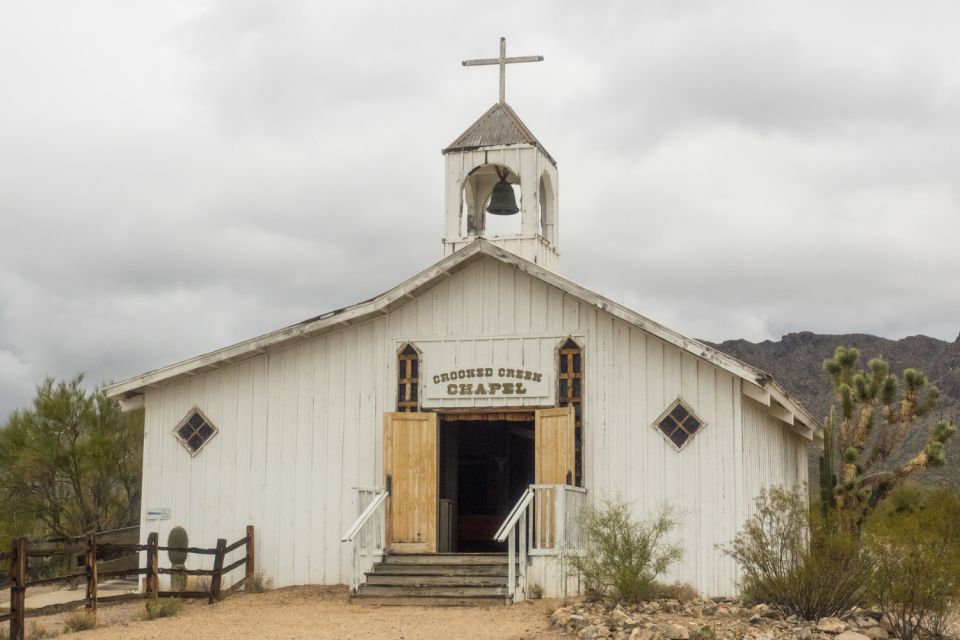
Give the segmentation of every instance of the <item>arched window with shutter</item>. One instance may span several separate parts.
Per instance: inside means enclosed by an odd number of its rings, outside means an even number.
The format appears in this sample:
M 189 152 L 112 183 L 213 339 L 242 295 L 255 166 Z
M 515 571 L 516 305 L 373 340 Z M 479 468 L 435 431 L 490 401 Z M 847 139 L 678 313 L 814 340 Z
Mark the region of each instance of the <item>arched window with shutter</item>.
M 412 344 L 407 343 L 398 352 L 398 383 L 397 412 L 417 412 L 419 408 L 419 384 L 420 354 Z
M 558 407 L 574 406 L 575 419 L 575 484 L 580 487 L 583 483 L 583 399 L 584 391 L 583 354 L 581 346 L 572 338 L 568 338 L 558 347 Z

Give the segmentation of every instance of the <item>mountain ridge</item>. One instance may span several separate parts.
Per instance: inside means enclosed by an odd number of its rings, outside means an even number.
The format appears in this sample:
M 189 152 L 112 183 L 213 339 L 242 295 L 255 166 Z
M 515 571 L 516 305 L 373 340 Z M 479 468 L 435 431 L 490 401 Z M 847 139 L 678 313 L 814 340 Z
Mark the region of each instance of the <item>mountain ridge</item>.
M 904 368 L 921 369 L 942 393 L 936 408 L 918 424 L 891 459 L 893 464 L 903 461 L 924 445 L 930 427 L 943 416 L 960 423 L 960 334 L 954 343 L 922 335 L 915 335 L 895 340 L 862 333 L 840 334 L 819 334 L 808 331 L 785 334 L 777 341 L 750 342 L 744 339 L 734 339 L 718 343 L 703 341 L 709 345 L 768 373 L 820 420 L 824 419 L 834 398 L 829 377 L 822 370 L 822 361 L 831 356 L 837 346 L 855 347 L 860 351 L 862 366 L 873 357 L 882 357 L 890 362 L 893 371 L 901 378 Z M 925 470 L 919 479 L 927 483 L 950 486 L 960 491 L 960 437 L 953 437 L 947 446 L 947 463 L 944 467 Z M 810 448 L 811 482 L 815 482 L 820 449 Z

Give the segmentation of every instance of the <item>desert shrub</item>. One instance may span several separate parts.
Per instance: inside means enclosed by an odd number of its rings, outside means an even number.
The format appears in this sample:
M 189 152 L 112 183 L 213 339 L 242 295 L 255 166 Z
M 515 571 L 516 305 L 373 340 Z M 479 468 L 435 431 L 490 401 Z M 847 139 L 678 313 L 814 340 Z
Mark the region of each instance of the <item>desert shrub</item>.
M 863 550 L 858 537 L 825 520 L 818 508 L 811 508 L 803 492 L 775 488 L 762 492 L 755 502 L 755 512 L 725 551 L 737 561 L 743 573 L 740 586 L 743 597 L 747 602 L 766 602 L 786 615 L 796 615 L 809 620 L 839 615 L 860 604 L 868 586 L 872 569 L 870 558 Z
M 662 586 L 658 595 L 662 598 L 676 600 L 683 603 L 699 598 L 700 594 L 691 584 L 677 582 L 672 584 Z
M 586 542 L 584 555 L 573 556 L 571 562 L 582 578 L 588 593 L 633 602 L 654 598 L 658 589 L 657 578 L 682 557 L 682 549 L 679 545 L 668 543 L 667 538 L 677 524 L 668 506 L 663 506 L 649 520 L 637 521 L 632 519 L 630 505 L 620 500 L 606 500 L 598 507 L 591 506 L 585 510 L 582 521 Z
M 83 611 L 74 611 L 65 617 L 64 621 L 64 625 L 67 631 L 74 632 L 96 628 L 97 624 L 96 619 L 93 614 Z
M 266 578 L 262 571 L 257 571 L 249 578 L 247 580 L 244 586 L 244 590 L 249 593 L 261 593 L 271 589 L 273 585 L 272 579 Z
M 960 498 L 949 492 L 940 490 L 926 495 L 921 504 L 907 511 L 892 510 L 869 520 L 865 534 L 866 544 L 875 560 L 876 569 L 871 592 L 873 599 L 890 621 L 901 640 L 910 640 L 920 631 L 933 635 L 941 634 L 948 623 L 955 604 L 960 598 Z
M 152 598 L 146 600 L 145 607 L 145 619 L 152 620 L 159 618 L 171 617 L 181 612 L 184 606 L 182 601 L 177 598 Z
M 40 623 L 36 622 L 32 622 L 25 636 L 26 640 L 42 640 L 56 637 L 59 633 L 50 631 Z M 0 638 L 6 638 L 5 635 L 0 634 Z

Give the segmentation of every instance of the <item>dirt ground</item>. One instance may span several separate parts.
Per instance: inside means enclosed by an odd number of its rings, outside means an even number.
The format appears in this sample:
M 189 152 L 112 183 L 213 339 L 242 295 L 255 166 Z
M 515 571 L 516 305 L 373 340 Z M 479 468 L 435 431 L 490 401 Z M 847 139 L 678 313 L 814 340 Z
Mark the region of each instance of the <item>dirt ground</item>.
M 547 617 L 561 604 L 555 600 L 530 601 L 510 607 L 463 607 L 443 608 L 375 606 L 349 603 L 345 587 L 322 587 L 311 586 L 279 589 L 261 594 L 235 594 L 212 607 L 198 601 L 188 603 L 183 612 L 174 617 L 149 621 L 138 619 L 143 613 L 143 602 L 136 602 L 102 607 L 99 613 L 101 628 L 67 634 L 62 637 L 80 640 L 136 640 L 182 638 L 201 640 L 248 638 L 268 639 L 445 640 L 460 638 L 471 640 L 555 640 L 559 635 L 549 629 Z M 32 621 L 41 626 L 37 629 L 54 634 L 62 629 L 62 615 L 27 620 L 28 638 Z

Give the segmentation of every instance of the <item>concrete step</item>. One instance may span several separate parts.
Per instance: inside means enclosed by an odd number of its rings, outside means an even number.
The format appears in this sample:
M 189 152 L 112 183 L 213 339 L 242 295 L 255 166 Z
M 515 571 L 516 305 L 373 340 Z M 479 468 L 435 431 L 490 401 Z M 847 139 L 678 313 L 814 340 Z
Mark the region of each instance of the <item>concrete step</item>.
M 366 585 L 412 586 L 440 585 L 447 586 L 506 586 L 508 578 L 506 574 L 502 575 L 431 575 L 396 573 L 385 574 L 379 573 L 367 573 L 366 578 Z
M 453 565 L 425 564 L 375 563 L 371 573 L 381 575 L 399 574 L 418 575 L 468 576 L 481 575 L 501 575 L 506 576 L 508 572 L 508 567 L 507 563 L 491 565 Z
M 357 595 L 352 598 L 352 602 L 363 604 L 390 606 L 455 606 L 460 607 L 469 606 L 482 607 L 505 606 L 511 603 L 510 598 L 496 597 L 445 597 L 441 596 L 387 597 Z
M 401 586 L 365 584 L 358 589 L 358 595 L 365 596 L 396 597 L 493 597 L 507 598 L 508 593 L 506 585 L 496 586 L 433 585 Z
M 384 564 L 438 564 L 461 565 L 478 565 L 501 564 L 506 565 L 508 560 L 507 554 L 491 553 L 466 554 L 446 553 L 438 553 L 434 554 L 389 554 L 383 557 Z

